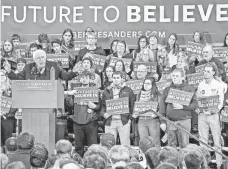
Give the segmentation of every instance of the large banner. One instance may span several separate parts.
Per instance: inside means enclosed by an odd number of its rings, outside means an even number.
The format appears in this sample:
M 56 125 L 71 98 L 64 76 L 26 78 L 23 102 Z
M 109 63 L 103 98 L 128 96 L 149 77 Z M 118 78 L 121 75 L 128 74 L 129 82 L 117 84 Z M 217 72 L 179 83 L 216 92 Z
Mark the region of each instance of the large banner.
M 88 0 L 79 1 L 71 0 L 57 0 L 53 1 L 41 0 L 37 1 L 31 0 L 2 0 L 1 5 L 1 18 L 2 24 L 1 28 L 2 40 L 10 38 L 15 33 L 20 34 L 23 42 L 29 42 L 36 39 L 38 34 L 43 33 L 47 33 L 51 37 L 55 36 L 60 38 L 64 29 L 69 28 L 73 30 L 76 41 L 85 41 L 84 32 L 87 27 L 91 27 L 97 32 L 99 44 L 105 48 L 109 48 L 110 42 L 115 39 L 126 40 L 132 49 L 136 47 L 138 37 L 142 35 L 149 36 L 152 31 L 157 31 L 161 43 L 165 45 L 166 39 L 170 33 L 175 32 L 179 35 L 178 44 L 187 44 L 188 41 L 192 41 L 192 35 L 195 30 L 200 29 L 204 30 L 206 33 L 207 42 L 222 43 L 227 32 L 228 12 L 228 2 L 219 0 L 174 0 L 170 1 L 166 0 L 144 0 L 140 1 L 136 0 L 117 0 L 113 1 L 103 0 L 94 1 Z

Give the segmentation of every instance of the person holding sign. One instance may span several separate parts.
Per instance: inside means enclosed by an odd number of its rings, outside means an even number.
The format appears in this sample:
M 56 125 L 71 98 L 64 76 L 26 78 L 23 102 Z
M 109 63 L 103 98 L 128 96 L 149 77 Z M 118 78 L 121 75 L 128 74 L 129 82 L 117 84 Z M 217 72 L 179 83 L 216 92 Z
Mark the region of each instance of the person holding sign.
M 5 145 L 5 141 L 10 137 L 12 137 L 13 132 L 15 132 L 16 128 L 16 124 L 15 113 L 17 109 L 10 108 L 12 103 L 11 98 L 11 86 L 10 81 L 7 77 L 3 69 L 0 71 L 1 77 L 1 144 L 2 146 Z M 8 98 L 10 99 L 7 99 Z
M 138 118 L 138 130 L 140 138 L 140 139 L 146 136 L 150 136 L 155 140 L 155 144 L 158 146 L 160 146 L 160 125 L 159 118 L 152 112 L 146 110 L 142 112 L 139 113 L 142 115 L 134 115 L 133 113 L 133 117 Z M 152 100 L 154 102 L 158 102 L 159 93 L 156 86 L 155 81 L 153 78 L 146 78 L 143 83 L 142 89 L 141 90 L 138 96 L 137 101 L 140 102 L 147 102 L 149 105 Z M 157 107 L 158 109 L 157 105 L 156 108 L 152 110 L 155 111 L 157 111 Z
M 190 132 L 191 128 L 191 122 L 192 112 L 197 108 L 197 104 L 196 95 L 194 94 L 192 95 L 194 96 L 189 99 L 191 103 L 187 104 L 183 104 L 174 102 L 173 103 L 165 101 L 169 98 L 169 95 L 171 89 L 173 89 L 190 93 L 194 93 L 195 90 L 189 85 L 184 81 L 185 78 L 183 70 L 178 68 L 173 71 L 171 75 L 172 81 L 171 85 L 164 90 L 162 95 L 160 99 L 159 110 L 160 114 L 165 116 L 169 119 L 176 123 L 178 125 L 182 125 L 180 126 L 189 132 Z M 161 119 L 161 123 L 160 127 L 164 132 L 168 127 L 168 145 L 174 147 L 176 147 L 178 144 L 180 148 L 182 148 L 186 147 L 189 143 L 189 135 L 186 133 L 180 130 L 173 125 L 170 124 L 166 125 L 164 120 Z M 179 100 L 183 100 L 180 97 Z
M 4 67 L 7 73 L 8 73 L 8 77 L 12 80 L 50 80 L 51 76 L 50 75 L 50 69 L 53 68 L 54 68 L 55 71 L 54 76 L 55 76 L 54 79 L 56 80 L 59 78 L 63 80 L 70 80 L 79 75 L 78 74 L 77 72 L 67 72 L 62 69 L 57 62 L 47 61 L 47 56 L 44 50 L 38 50 L 34 52 L 33 57 L 34 62 L 32 63 L 27 64 L 22 72 L 18 74 L 16 74 L 12 71 L 8 61 L 4 63 Z
M 216 109 L 212 110 L 202 110 L 198 109 L 195 111 L 199 114 L 198 117 L 198 127 L 200 139 L 206 143 L 208 143 L 209 134 L 209 130 L 210 128 L 213 138 L 214 144 L 216 149 L 221 152 L 221 131 L 219 113 L 223 106 L 224 96 L 223 89 L 220 82 L 215 79 L 215 75 L 217 77 L 218 69 L 215 63 L 211 62 L 207 64 L 206 65 L 204 69 L 204 81 L 200 82 L 198 87 L 197 94 L 198 99 L 201 97 L 218 96 L 218 105 Z M 222 163 L 222 156 L 216 153 L 216 158 L 217 168 L 221 167 Z M 208 48 L 204 50 L 208 50 L 211 52 L 211 48 L 209 49 Z
M 103 92 L 102 103 L 101 114 L 105 119 L 105 133 L 109 133 L 109 132 L 115 136 L 115 140 L 117 137 L 117 133 L 119 133 L 120 139 L 121 144 L 130 146 L 130 117 L 133 112 L 134 105 L 135 101 L 135 96 L 131 88 L 127 87 L 124 83 L 123 73 L 118 71 L 115 71 L 112 76 L 113 82 L 114 83 Z M 129 103 L 128 108 L 129 108 L 129 112 L 122 114 L 121 113 L 112 115 L 107 111 L 108 105 L 106 104 L 106 100 L 112 100 L 112 98 L 115 103 L 115 99 L 119 99 L 120 98 L 127 98 L 129 99 Z
M 111 85 L 113 81 L 112 79 L 113 71 L 114 73 L 114 68 L 113 67 L 109 65 L 109 66 L 106 67 L 104 74 L 103 89 L 105 89 Z
M 123 72 L 123 74 L 125 81 L 131 80 L 130 79 L 130 78 L 128 74 L 126 73 L 126 69 L 123 61 L 122 60 L 118 60 L 115 64 L 114 67 L 114 71 L 118 71 Z
M 211 45 L 206 45 L 203 49 L 202 53 L 203 55 L 203 60 L 197 65 L 200 65 L 198 66 L 203 65 L 210 62 L 214 62 L 219 70 L 219 73 L 223 74 L 222 75 L 222 79 L 225 79 L 226 78 L 226 74 L 225 69 L 223 63 L 219 60 L 213 57 L 214 53 L 213 48 Z
M 74 95 L 74 115 L 71 116 L 71 120 L 72 119 L 74 123 L 75 145 L 75 150 L 82 156 L 83 156 L 84 150 L 84 146 L 87 145 L 89 146 L 97 143 L 97 131 L 98 121 L 97 123 L 98 118 L 98 114 L 97 114 L 100 108 L 100 104 L 98 96 L 98 94 L 90 94 L 89 91 L 92 87 L 90 83 L 92 75 L 91 72 L 87 71 L 83 71 L 81 75 L 81 82 L 82 87 L 87 88 L 87 94 L 83 92 L 81 94 L 80 89 L 81 88 L 77 88 L 74 90 L 70 91 L 66 91 L 65 94 L 70 95 Z M 81 100 L 80 97 L 86 97 L 86 96 L 90 97 L 90 95 L 94 95 L 94 98 L 95 96 L 97 100 L 96 102 L 88 101 L 82 101 L 86 99 Z
M 151 51 L 152 49 L 153 55 L 153 59 L 152 57 L 150 61 L 155 62 L 157 62 L 157 56 L 159 48 L 159 39 L 158 35 L 156 31 L 153 31 L 149 36 L 149 43 L 148 47 Z
M 142 50 L 146 48 L 148 44 L 149 44 L 148 39 L 146 36 L 142 36 L 140 37 L 139 38 L 137 44 L 137 49 L 133 50 L 131 54 L 133 57 L 134 61 L 136 61 L 140 60 L 139 57 L 140 59 L 140 54 Z

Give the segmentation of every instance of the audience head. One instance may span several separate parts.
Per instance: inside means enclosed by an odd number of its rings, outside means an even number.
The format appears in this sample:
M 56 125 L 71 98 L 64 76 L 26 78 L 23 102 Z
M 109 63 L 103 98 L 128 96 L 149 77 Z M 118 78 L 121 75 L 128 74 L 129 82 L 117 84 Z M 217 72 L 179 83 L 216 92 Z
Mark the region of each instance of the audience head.
M 26 60 L 23 58 L 18 58 L 17 61 L 17 69 L 19 72 L 23 71 L 24 68 L 26 64 Z
M 5 40 L 3 44 L 3 48 L 2 48 L 4 53 L 7 53 L 8 54 L 13 52 L 14 46 L 12 41 L 10 40 Z
M 228 47 L 228 33 L 225 35 L 223 47 Z
M 36 143 L 30 153 L 30 163 L 32 167 L 37 168 L 44 168 L 46 165 L 46 163 L 48 159 L 48 152 L 47 148 L 42 144 L 38 143 L 37 144 Z
M 28 132 L 22 132 L 22 134 L 21 132 L 17 138 L 17 145 L 18 149 L 32 149 L 34 147 L 34 143 L 35 139 L 34 135 Z
M 125 79 L 124 77 L 124 73 L 120 71 L 115 71 L 112 76 L 113 81 L 113 85 L 115 86 L 119 86 L 122 85 Z
M 176 68 L 171 74 L 172 81 L 173 83 L 179 85 L 177 84 L 182 84 L 185 80 L 185 73 L 183 69 Z
M 1 165 L 1 169 L 5 169 L 5 168 L 8 164 L 9 163 L 9 159 L 6 154 L 1 153 L 0 155 Z
M 177 169 L 173 164 L 167 163 L 163 163 L 159 165 L 158 166 L 156 169 Z
M 72 150 L 72 145 L 68 140 L 62 139 L 60 140 L 56 143 L 55 151 L 56 150 L 57 155 L 59 158 L 64 157 L 69 157 L 70 159 Z
M 139 147 L 142 151 L 144 153 L 149 149 L 156 146 L 155 143 L 154 139 L 150 136 L 146 136 L 142 138 L 141 138 L 139 142 Z
M 149 43 L 148 38 L 147 37 L 143 35 L 144 36 L 139 37 L 137 44 L 137 50 L 136 48 L 137 52 L 140 52 L 142 48 L 143 50 Z
M 106 167 L 106 161 L 101 156 L 96 154 L 93 154 L 89 156 L 85 156 L 83 160 L 84 162 L 84 167 L 86 168 L 101 169 L 105 169 Z
M 203 59 L 207 61 L 208 63 L 212 58 L 214 53 L 212 45 L 205 45 L 202 50 Z
M 125 168 L 126 169 L 144 169 L 142 165 L 141 164 L 136 162 L 131 162 L 133 163 L 129 163 Z
M 87 32 L 86 35 L 86 40 L 89 46 L 90 45 L 95 45 L 97 42 L 97 36 L 95 32 Z
M 159 154 L 159 160 L 161 163 L 165 162 L 171 158 L 169 157 L 175 158 L 173 159 L 178 161 L 178 166 L 179 164 L 179 153 L 176 148 L 171 147 L 169 146 L 165 146 L 167 147 L 163 147 L 163 150 L 162 148 Z
M 14 162 L 13 162 L 7 165 L 6 169 L 26 169 L 25 165 L 20 161 L 16 161 Z
M 119 60 L 115 63 L 114 67 L 114 71 L 120 71 L 125 72 L 125 66 L 123 61 L 122 60 Z
M 74 38 L 73 31 L 70 29 L 65 29 L 63 32 L 62 37 L 62 41 L 63 45 L 64 45 L 69 48 L 73 48 L 74 46 Z
M 106 147 L 109 151 L 115 144 L 115 138 L 113 134 L 109 133 L 103 133 L 105 134 L 101 135 L 100 140 L 100 145 Z
M 113 54 L 111 53 L 116 53 L 117 44 L 119 40 L 115 39 L 117 40 L 113 40 L 111 43 L 110 48 L 110 53 Z
M 137 79 L 144 79 L 146 76 L 148 72 L 148 70 L 146 66 L 142 64 L 138 66 L 136 71 L 136 75 Z
M 150 169 L 154 169 L 160 164 L 159 157 L 159 153 L 161 149 L 160 147 L 153 147 L 149 149 L 145 152 L 145 156 L 148 164 L 150 168 Z
M 150 45 L 154 45 L 158 44 L 159 40 L 159 39 L 158 35 L 156 31 L 153 31 L 149 36 L 149 43 Z
M 122 54 L 123 56 L 123 54 L 128 52 L 128 48 L 126 42 L 124 41 L 118 41 L 116 49 L 117 53 Z
M 109 152 L 108 155 L 109 158 L 113 169 L 120 168 L 118 169 L 122 168 L 127 167 L 125 166 L 129 163 L 130 159 L 130 156 L 128 148 L 124 146 L 120 145 L 116 145 L 112 147 Z
M 150 60 L 150 49 L 146 48 L 142 50 L 140 54 L 141 54 L 141 61 L 144 62 L 149 62 Z
M 85 57 L 82 61 L 82 67 L 84 70 L 88 70 L 93 67 L 93 62 L 91 58 L 89 57 Z
M 186 169 L 200 169 L 203 161 L 203 157 L 201 153 L 200 155 L 200 152 L 192 150 L 193 151 L 190 151 L 186 154 L 184 158 L 183 165 L 184 167 L 185 165 Z
M 196 30 L 193 34 L 193 42 L 202 44 L 206 43 L 204 41 L 204 32 L 201 30 Z
M 113 67 L 109 65 L 110 66 L 107 66 L 105 70 L 105 75 L 106 79 L 109 78 L 107 79 L 112 79 L 112 75 L 114 71 L 114 67 Z
M 55 53 L 61 53 L 61 40 L 57 39 L 54 39 L 51 43 L 53 49 Z
M 77 163 L 77 162 L 72 159 L 68 159 L 64 158 L 66 159 L 61 160 L 59 167 L 61 169 L 81 169 L 81 165 Z
M 36 50 L 41 49 L 43 48 L 36 43 L 32 43 L 32 45 L 31 43 L 29 47 L 30 51 L 30 53 L 33 57 L 33 54 Z
M 14 153 L 17 149 L 17 138 L 13 137 L 9 137 L 5 142 L 5 149 L 7 153 Z
M 210 62 L 206 64 L 204 68 L 204 78 L 206 79 L 210 79 L 214 77 L 218 76 L 219 72 L 218 74 L 218 69 L 217 65 L 213 62 Z
M 12 37 L 12 41 L 14 46 L 18 46 L 20 44 L 21 40 L 20 36 L 17 34 L 13 34 Z

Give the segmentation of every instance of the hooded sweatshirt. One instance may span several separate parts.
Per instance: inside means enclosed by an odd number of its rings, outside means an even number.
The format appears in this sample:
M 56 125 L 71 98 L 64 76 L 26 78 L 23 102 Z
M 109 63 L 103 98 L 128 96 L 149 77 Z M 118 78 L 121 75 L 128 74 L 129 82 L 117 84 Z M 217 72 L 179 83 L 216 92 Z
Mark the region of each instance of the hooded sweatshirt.
M 165 101 L 168 95 L 170 89 L 174 89 L 183 91 L 195 93 L 195 90 L 189 85 L 185 83 L 178 85 L 172 83 L 171 85 L 164 90 L 160 100 L 159 109 L 160 114 L 164 116 L 173 121 L 175 121 L 189 119 L 191 118 L 191 114 L 197 107 L 198 106 L 197 101 L 196 94 L 194 94 L 189 106 L 183 106 L 183 109 L 177 110 L 178 109 L 173 109 L 173 107 L 172 103 L 166 103 Z M 165 121 L 161 119 L 161 123 L 164 123 Z

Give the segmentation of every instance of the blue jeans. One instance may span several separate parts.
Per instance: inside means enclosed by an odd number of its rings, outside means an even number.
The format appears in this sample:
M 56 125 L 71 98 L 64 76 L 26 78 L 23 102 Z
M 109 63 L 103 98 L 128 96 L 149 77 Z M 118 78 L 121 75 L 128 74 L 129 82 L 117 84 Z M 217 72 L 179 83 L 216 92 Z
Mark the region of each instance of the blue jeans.
M 155 140 L 155 144 L 158 146 L 160 146 L 160 124 L 159 119 L 139 119 L 138 124 L 138 128 L 140 139 L 146 136 L 150 136 Z
M 127 124 L 123 125 L 121 119 L 117 119 L 119 120 L 113 120 L 111 121 L 111 125 L 109 126 L 105 125 L 105 133 L 110 133 L 114 135 L 116 141 L 117 136 L 117 132 L 118 132 L 121 144 L 121 145 L 125 145 L 130 146 L 130 119 Z
M 202 113 L 198 115 L 198 127 L 200 139 L 203 141 L 207 144 L 208 144 L 209 134 L 209 129 L 211 129 L 211 132 L 213 137 L 214 145 L 218 148 L 216 148 L 220 153 L 221 151 L 221 131 L 219 115 L 218 114 L 210 115 L 208 116 Z M 217 166 L 221 166 L 222 164 L 222 156 L 217 153 L 215 153 L 216 157 L 216 160 Z M 201 144 L 199 145 L 203 146 L 205 145 Z
M 172 147 L 177 147 L 178 144 L 180 148 L 185 148 L 189 143 L 189 135 L 183 131 L 180 130 L 173 125 L 171 124 L 169 125 L 168 126 L 168 145 Z M 173 121 L 178 125 L 182 125 L 180 126 L 189 132 L 190 132 L 191 128 L 191 119 L 187 119 L 185 120 Z

